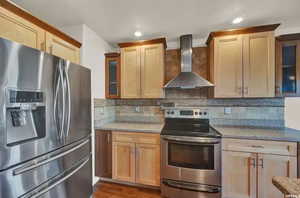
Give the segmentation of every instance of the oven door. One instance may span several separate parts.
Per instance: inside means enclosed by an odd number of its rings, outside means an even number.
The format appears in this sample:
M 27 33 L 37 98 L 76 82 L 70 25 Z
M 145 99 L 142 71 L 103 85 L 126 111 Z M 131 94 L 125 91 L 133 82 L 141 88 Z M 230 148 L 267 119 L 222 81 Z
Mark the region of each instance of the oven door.
M 198 183 L 210 185 L 221 185 L 221 174 L 220 170 L 221 166 L 221 138 L 192 137 L 170 136 L 163 136 L 162 141 L 162 169 L 163 169 L 162 173 L 163 178 Z

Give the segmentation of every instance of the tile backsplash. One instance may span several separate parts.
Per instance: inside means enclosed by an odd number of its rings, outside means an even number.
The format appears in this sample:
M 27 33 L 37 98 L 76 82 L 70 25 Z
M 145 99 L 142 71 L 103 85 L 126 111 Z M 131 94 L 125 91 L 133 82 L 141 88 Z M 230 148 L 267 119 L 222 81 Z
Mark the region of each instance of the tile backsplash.
M 129 99 L 123 100 L 121 99 L 115 100 L 95 99 L 95 126 L 99 126 L 105 123 L 114 121 L 127 122 L 160 123 L 164 121 L 164 113 L 160 106 L 166 103 L 171 103 L 178 107 L 199 107 L 208 109 L 210 116 L 210 120 L 212 124 L 223 125 L 244 125 L 257 126 L 280 127 L 284 127 L 284 99 L 280 98 L 266 98 L 244 99 L 220 99 L 192 98 L 194 97 L 177 99 L 170 97 L 172 98 L 160 99 L 154 99 L 140 100 L 136 99 L 128 100 Z M 224 111 L 226 107 L 227 112 Z

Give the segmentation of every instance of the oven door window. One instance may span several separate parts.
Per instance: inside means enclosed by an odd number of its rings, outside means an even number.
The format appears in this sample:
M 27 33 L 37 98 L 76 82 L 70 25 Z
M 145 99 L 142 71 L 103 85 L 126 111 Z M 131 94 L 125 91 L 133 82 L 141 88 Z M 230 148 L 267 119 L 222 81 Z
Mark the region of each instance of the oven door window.
M 206 170 L 213 170 L 214 168 L 214 145 L 209 145 L 205 144 L 201 145 L 197 145 L 185 144 L 169 142 L 168 145 L 168 164 L 174 166 L 184 168 L 188 168 Z

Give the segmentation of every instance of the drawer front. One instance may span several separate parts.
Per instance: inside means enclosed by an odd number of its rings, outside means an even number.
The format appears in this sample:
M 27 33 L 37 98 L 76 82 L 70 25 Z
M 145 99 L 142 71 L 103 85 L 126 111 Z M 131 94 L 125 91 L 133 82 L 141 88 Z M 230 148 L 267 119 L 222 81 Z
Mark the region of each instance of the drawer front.
M 113 141 L 116 142 L 129 142 L 134 143 L 151 144 L 155 144 L 159 145 L 160 143 L 160 135 L 158 134 L 148 134 L 146 133 L 128 132 L 114 131 L 112 132 L 113 136 Z
M 259 153 L 272 154 L 279 155 L 296 156 L 297 154 L 297 143 L 289 142 L 270 141 L 258 140 L 252 140 L 232 139 L 223 139 L 222 142 L 222 150 L 233 151 L 244 152 Z
M 136 142 L 136 138 L 135 134 L 131 133 L 124 132 L 114 131 L 112 133 L 112 138 L 113 142 L 125 142 L 134 143 Z

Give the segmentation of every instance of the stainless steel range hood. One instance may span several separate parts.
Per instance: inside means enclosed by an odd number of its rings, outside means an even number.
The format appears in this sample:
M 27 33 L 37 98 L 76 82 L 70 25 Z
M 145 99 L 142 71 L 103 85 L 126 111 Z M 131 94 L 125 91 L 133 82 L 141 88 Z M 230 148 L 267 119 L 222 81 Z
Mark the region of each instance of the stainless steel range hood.
M 184 35 L 180 37 L 181 58 L 181 73 L 173 79 L 166 84 L 164 88 L 174 88 L 189 89 L 206 87 L 210 87 L 214 86 L 213 84 L 208 81 L 192 71 L 192 35 Z

